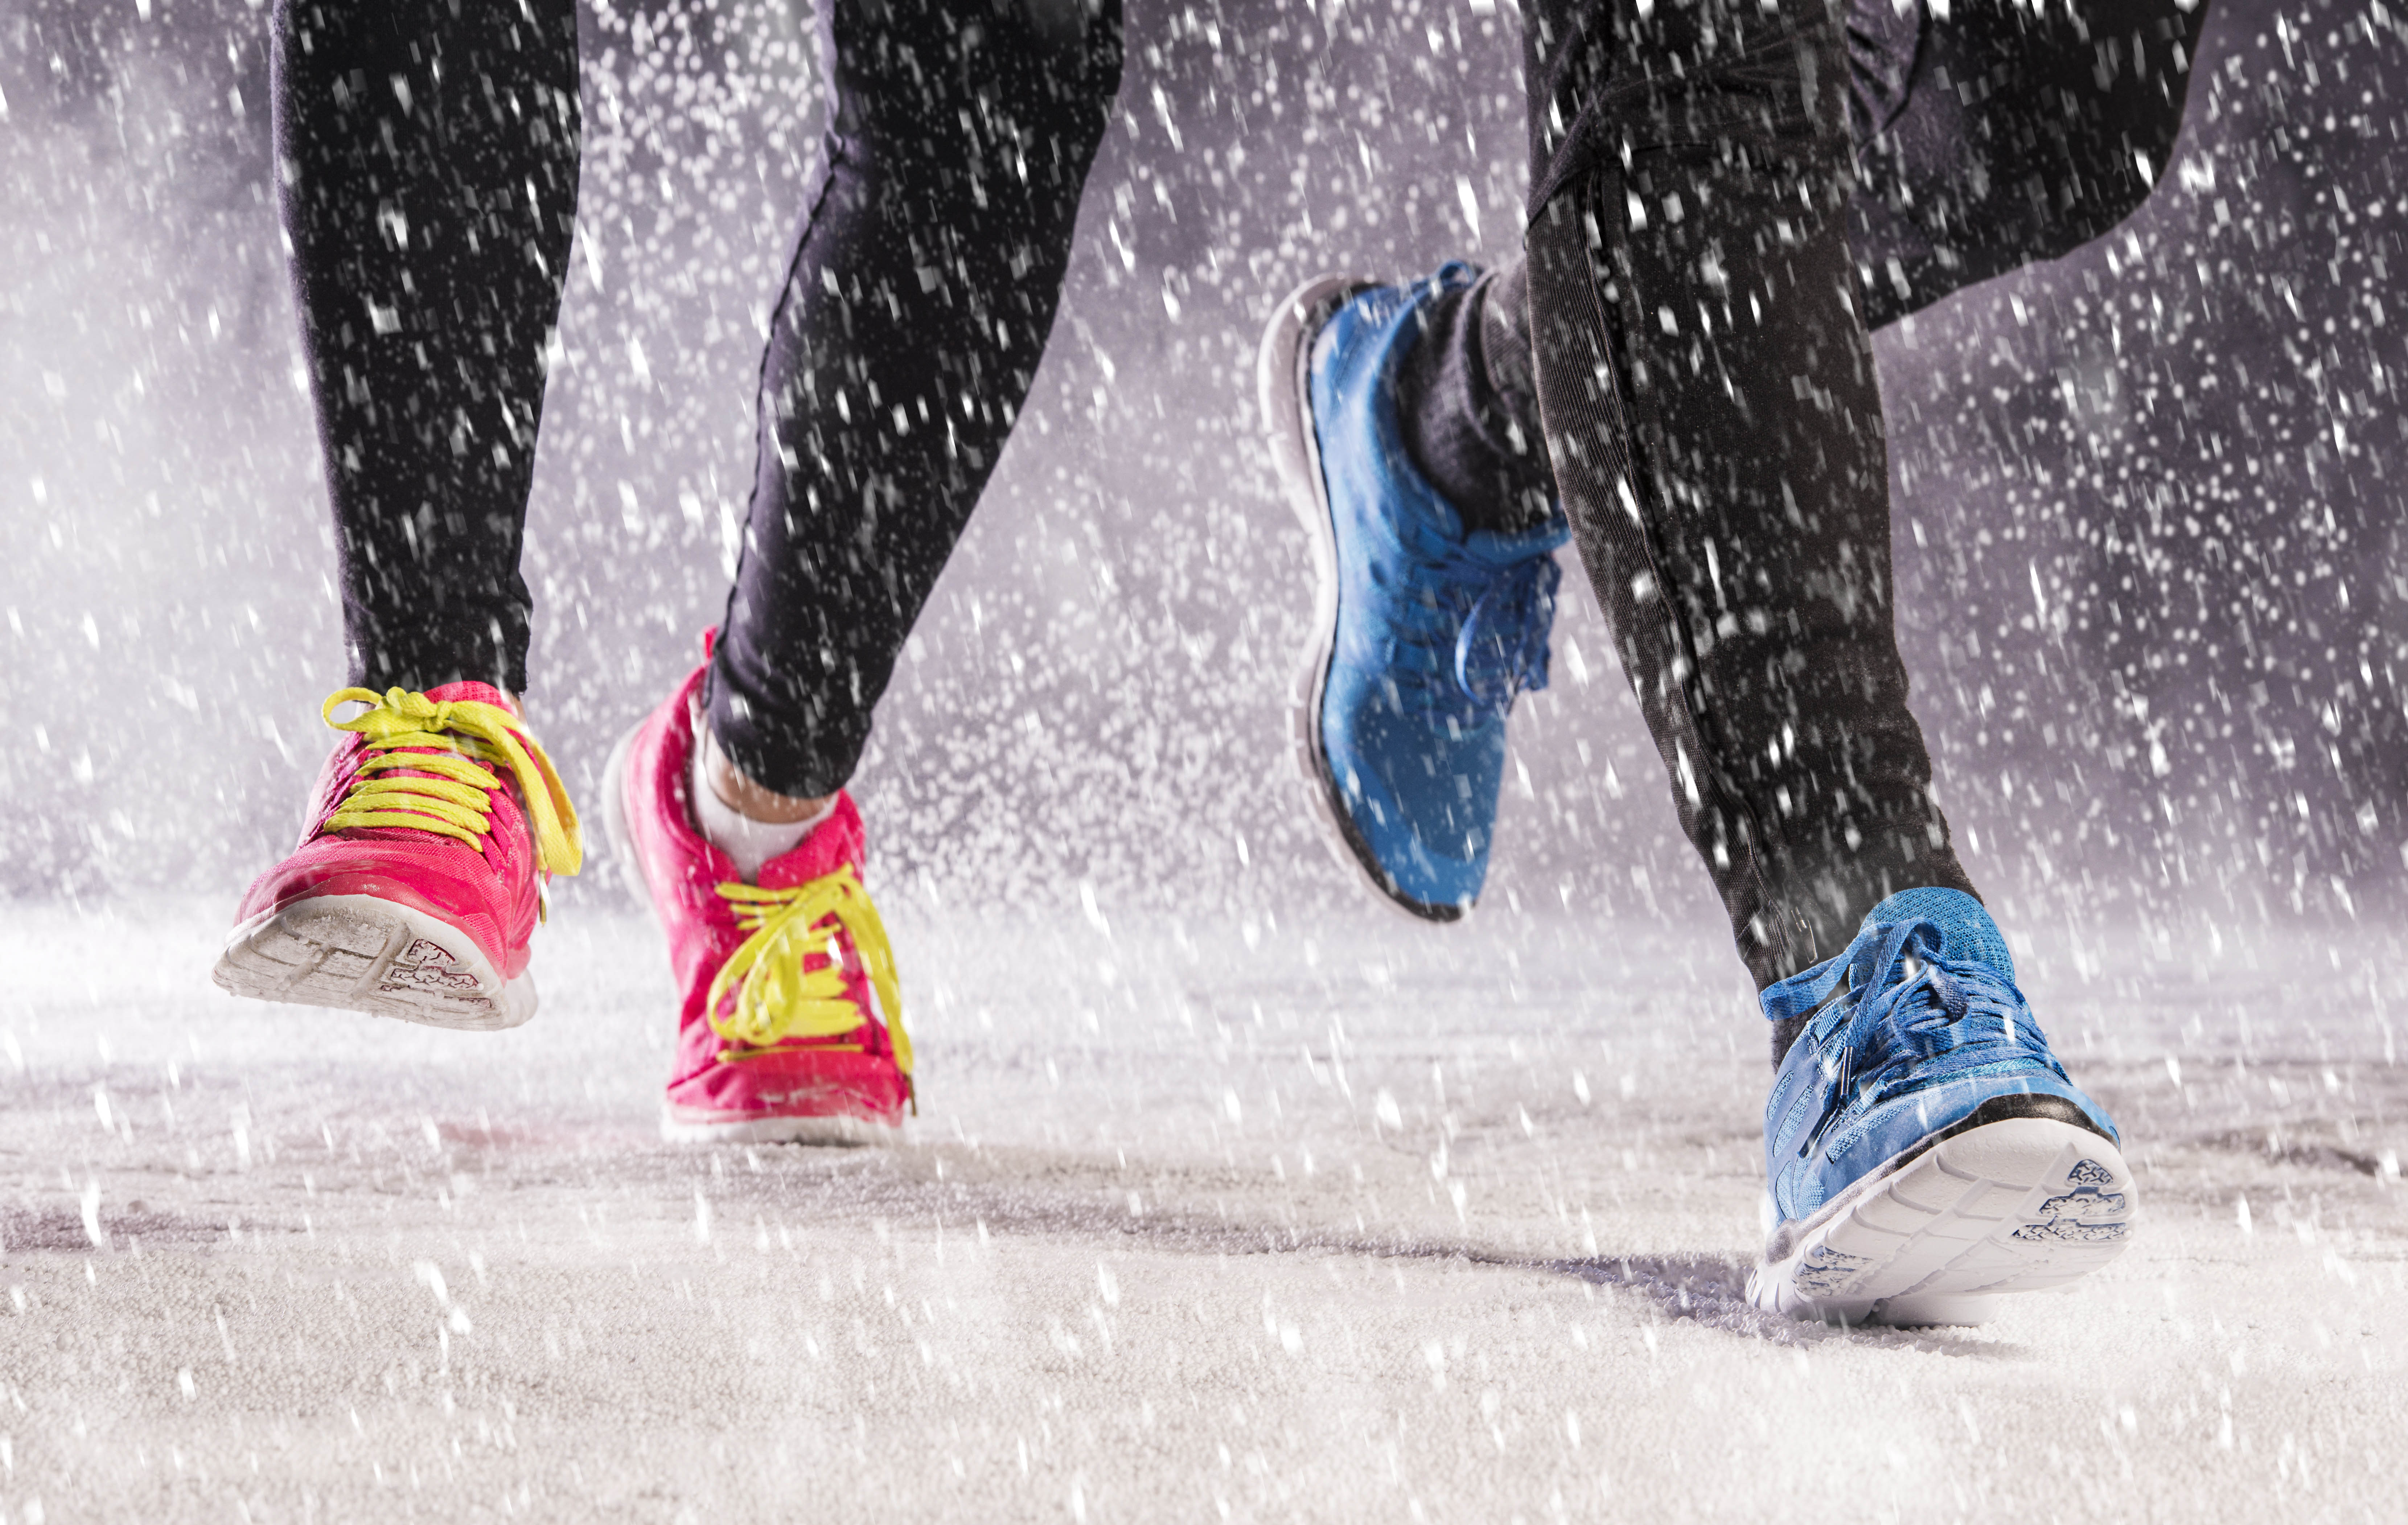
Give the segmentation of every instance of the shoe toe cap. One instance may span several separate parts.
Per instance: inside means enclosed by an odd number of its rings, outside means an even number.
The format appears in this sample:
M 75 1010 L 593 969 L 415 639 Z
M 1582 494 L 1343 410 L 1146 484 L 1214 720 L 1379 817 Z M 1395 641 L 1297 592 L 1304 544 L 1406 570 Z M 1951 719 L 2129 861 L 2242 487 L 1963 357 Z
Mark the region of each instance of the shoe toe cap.
M 1462 905 L 1475 899 L 1483 886 L 1493 833 L 1503 757 L 1502 727 L 1491 723 L 1446 735 L 1416 716 L 1398 715 L 1380 692 L 1345 696 L 1333 691 L 1323 713 L 1321 763 L 1358 844 L 1398 892 L 1429 905 Z
M 526 941 L 537 916 L 536 894 L 531 874 L 513 874 L 472 850 L 423 833 L 394 831 L 332 835 L 316 838 L 259 877 L 247 892 L 236 918 L 242 923 L 305 900 L 330 896 L 361 895 L 408 905 L 467 932 L 496 968 L 512 976 L 526 966 Z

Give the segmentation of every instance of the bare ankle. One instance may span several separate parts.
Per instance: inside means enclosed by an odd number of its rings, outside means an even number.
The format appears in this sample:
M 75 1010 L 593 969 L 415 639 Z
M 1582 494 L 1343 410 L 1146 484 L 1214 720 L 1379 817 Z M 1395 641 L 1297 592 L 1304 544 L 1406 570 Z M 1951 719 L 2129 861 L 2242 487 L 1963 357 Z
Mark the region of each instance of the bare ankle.
M 709 786 L 720 802 L 749 819 L 774 825 L 807 821 L 823 813 L 835 796 L 805 797 L 779 794 L 751 780 L 726 756 L 706 725 L 701 727 L 705 774 Z

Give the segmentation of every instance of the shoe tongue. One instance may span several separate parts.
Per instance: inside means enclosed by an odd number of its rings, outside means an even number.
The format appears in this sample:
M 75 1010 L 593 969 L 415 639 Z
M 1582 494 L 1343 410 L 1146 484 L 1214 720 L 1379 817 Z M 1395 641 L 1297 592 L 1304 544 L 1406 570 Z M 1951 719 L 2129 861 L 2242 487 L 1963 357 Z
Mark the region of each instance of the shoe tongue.
M 793 849 L 763 864 L 755 881 L 762 889 L 792 889 L 850 866 L 858 873 L 863 860 L 864 834 L 861 818 L 848 793 L 840 791 L 834 811 Z
M 509 696 L 493 685 L 480 681 L 463 680 L 436 686 L 423 691 L 426 698 L 436 702 L 476 701 L 501 708 L 515 718 L 520 715 L 519 706 Z
M 2011 983 L 2016 978 L 2013 959 L 2002 934 L 1980 901 L 1969 894 L 1950 888 L 1925 886 L 1897 892 L 1881 901 L 1866 915 L 1859 933 L 1903 921 L 1922 921 L 1935 925 L 1942 934 L 1941 957 L 1950 961 L 1985 965 Z
M 1471 530 L 1462 537 L 1463 547 L 1480 560 L 1500 566 L 1523 562 L 1558 549 L 1570 540 L 1569 522 L 1559 511 L 1543 524 L 1526 530 L 1504 532 L 1484 528 Z
M 1440 578 L 1483 590 L 1546 557 L 1569 540 L 1569 529 L 1560 519 L 1530 531 L 1504 535 L 1486 528 L 1466 530 L 1453 507 L 1433 496 L 1420 506 L 1402 500 L 1411 495 L 1399 495 L 1400 500 L 1388 505 L 1387 528 L 1409 555 Z

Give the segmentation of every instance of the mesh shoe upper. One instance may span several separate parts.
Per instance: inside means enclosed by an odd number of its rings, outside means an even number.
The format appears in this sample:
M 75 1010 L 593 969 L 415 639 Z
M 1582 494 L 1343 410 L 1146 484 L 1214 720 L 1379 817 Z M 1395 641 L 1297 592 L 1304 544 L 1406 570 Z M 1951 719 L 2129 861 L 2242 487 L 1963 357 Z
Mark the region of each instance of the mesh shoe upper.
M 1957 890 L 1921 889 L 1894 896 L 1875 908 L 1845 952 L 1763 991 L 1763 1009 L 1770 1019 L 1811 1018 L 1780 1067 L 1765 1112 L 1767 1179 L 1776 1211 L 1784 1224 L 1805 1219 L 1869 1173 L 2001 1098 L 2057 1099 L 2059 1112 L 2114 1141 L 2118 1135 L 2103 1110 L 2071 1084 L 2017 987 L 2004 942 L 1978 901 Z
M 1470 284 L 1470 267 L 1452 264 L 1426 283 L 1366 289 L 1338 308 L 1315 338 L 1310 378 L 1312 411 L 1337 554 L 1338 609 L 1316 719 L 1322 763 L 1354 832 L 1397 892 L 1429 906 L 1461 906 L 1475 900 L 1484 880 L 1504 759 L 1507 718 L 1518 692 L 1546 686 L 1550 628 L 1560 571 L 1552 554 L 1570 533 L 1560 517 L 1535 531 L 1511 536 L 1464 529 L 1460 517 L 1411 462 L 1401 439 L 1395 403 L 1398 366 L 1419 330 L 1418 310 L 1444 291 Z
M 620 789 L 627 843 L 667 938 L 681 999 L 678 1049 L 667 1094 L 673 1113 L 688 1118 L 850 1115 L 892 1122 L 911 1098 L 910 1052 L 883 929 L 860 881 L 865 842 L 861 817 L 849 795 L 839 793 L 832 814 L 795 849 L 764 864 L 755 885 L 743 884 L 732 861 L 695 829 L 688 803 L 700 668 L 643 721 L 630 741 Z
M 381 697 L 364 689 L 345 690 L 327 700 L 328 722 L 348 732 L 322 767 L 299 847 L 251 885 L 237 914 L 238 924 L 319 896 L 363 895 L 412 906 L 466 932 L 504 978 L 515 978 L 527 968 L 532 933 L 541 915 L 541 880 L 550 871 L 575 873 L 580 856 L 578 820 L 552 770 L 504 694 L 482 683 L 462 682 L 417 693 L 395 688 Z M 334 721 L 334 710 L 354 700 L 369 707 L 349 720 Z

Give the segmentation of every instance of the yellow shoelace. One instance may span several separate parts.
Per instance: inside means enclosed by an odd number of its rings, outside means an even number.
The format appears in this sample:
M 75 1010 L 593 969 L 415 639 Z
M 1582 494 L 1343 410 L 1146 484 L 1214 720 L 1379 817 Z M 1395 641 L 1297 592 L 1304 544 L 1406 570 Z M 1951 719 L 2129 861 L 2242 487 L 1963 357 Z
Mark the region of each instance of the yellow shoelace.
M 333 728 L 364 734 L 372 754 L 361 762 L 359 777 L 324 826 L 329 831 L 353 827 L 400 827 L 428 831 L 458 840 L 481 853 L 490 829 L 491 791 L 501 787 L 501 780 L 480 761 L 506 768 L 514 777 L 527 808 L 539 870 L 574 876 L 581 865 L 581 831 L 573 805 L 547 755 L 530 740 L 522 742 L 515 716 L 500 707 L 474 700 L 432 701 L 424 694 L 395 687 L 382 696 L 360 686 L 337 691 L 323 705 L 321 714 Z M 354 701 L 370 707 L 350 720 L 335 720 L 336 709 Z M 389 776 L 403 770 L 437 777 Z
M 854 1031 L 870 1018 L 848 997 L 839 934 L 849 934 L 882 1013 L 899 1071 L 909 1079 L 913 1070 L 912 1048 L 903 1025 L 892 950 L 881 918 L 854 870 L 848 867 L 793 888 L 774 890 L 740 883 L 721 883 L 716 892 L 733 903 L 738 927 L 751 934 L 713 978 L 705 1010 L 713 1029 L 730 1045 L 718 1056 L 724 1061 L 758 1057 L 786 1039 L 838 1036 Z M 732 1009 L 723 1017 L 719 1007 L 732 986 L 736 992 Z M 819 969 L 805 970 L 805 960 L 815 955 L 825 960 Z

